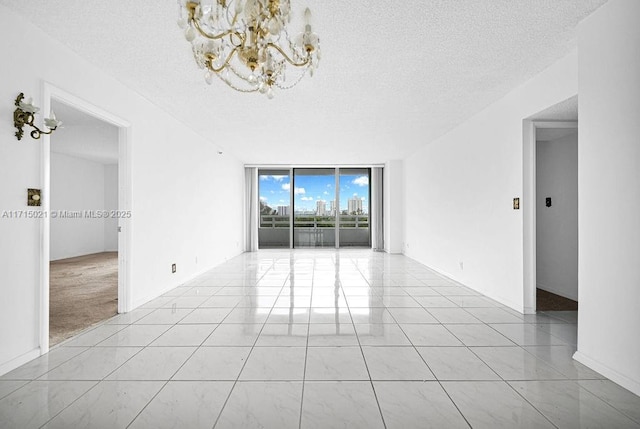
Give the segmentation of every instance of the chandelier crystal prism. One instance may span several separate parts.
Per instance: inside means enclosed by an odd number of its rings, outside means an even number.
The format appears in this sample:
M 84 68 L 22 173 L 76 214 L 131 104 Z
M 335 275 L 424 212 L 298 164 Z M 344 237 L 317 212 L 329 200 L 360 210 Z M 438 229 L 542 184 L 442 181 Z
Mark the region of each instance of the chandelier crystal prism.
M 232 88 L 241 92 L 258 92 L 273 98 L 275 89 L 290 89 L 300 82 L 307 73 L 312 76 L 319 63 L 320 55 L 319 37 L 312 31 L 310 11 L 308 7 L 304 13 L 305 24 L 303 32 L 292 40 L 286 28 L 291 20 L 291 9 L 290 0 L 179 0 L 180 10 L 178 25 L 184 32 L 185 38 L 191 43 L 194 57 L 199 68 L 205 70 L 205 82 L 211 84 L 215 75 Z

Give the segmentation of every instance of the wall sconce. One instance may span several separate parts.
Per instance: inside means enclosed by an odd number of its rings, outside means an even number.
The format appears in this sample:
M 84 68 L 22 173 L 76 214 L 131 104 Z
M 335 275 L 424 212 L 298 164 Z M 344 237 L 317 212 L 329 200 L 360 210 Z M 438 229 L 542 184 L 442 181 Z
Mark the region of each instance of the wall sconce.
M 44 120 L 45 126 L 50 129 L 48 131 L 44 131 L 38 128 L 34 123 L 35 115 L 40 109 L 34 105 L 31 98 L 24 101 L 24 94 L 20 93 L 16 99 L 15 103 L 16 109 L 14 112 L 14 125 L 17 130 L 15 134 L 18 140 L 21 140 L 24 134 L 23 126 L 28 125 L 34 129 L 29 133 L 33 139 L 39 139 L 42 134 L 50 134 L 58 128 L 63 123 L 57 119 L 53 111 L 51 111 L 50 118 L 45 118 Z

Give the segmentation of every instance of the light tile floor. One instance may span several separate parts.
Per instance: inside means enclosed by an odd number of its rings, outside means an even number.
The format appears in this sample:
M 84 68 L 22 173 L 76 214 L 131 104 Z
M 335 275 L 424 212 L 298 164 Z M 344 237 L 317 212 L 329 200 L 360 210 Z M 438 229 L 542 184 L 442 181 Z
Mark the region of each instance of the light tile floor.
M 409 258 L 361 250 L 300 250 L 251 252 L 238 257 L 128 314 L 119 315 L 53 349 L 50 353 L 0 377 L 0 428 L 75 428 L 79 427 L 132 428 L 458 428 L 573 427 L 640 428 L 640 399 L 572 359 L 576 341 L 576 313 L 562 312 L 523 316 L 463 286 L 451 282 Z

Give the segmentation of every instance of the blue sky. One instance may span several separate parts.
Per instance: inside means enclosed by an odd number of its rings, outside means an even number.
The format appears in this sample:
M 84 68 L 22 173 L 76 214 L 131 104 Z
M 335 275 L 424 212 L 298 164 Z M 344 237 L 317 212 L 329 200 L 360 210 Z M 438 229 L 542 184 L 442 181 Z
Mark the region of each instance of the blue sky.
M 295 211 L 303 210 L 316 211 L 316 200 L 323 200 L 327 202 L 326 209 L 329 210 L 329 202 L 335 199 L 335 182 L 333 174 L 325 176 L 297 176 L 295 187 Z M 289 192 L 291 184 L 289 176 L 270 176 L 260 175 L 259 190 L 260 199 L 272 208 L 276 208 L 281 205 L 286 206 L 290 205 L 290 197 Z M 348 199 L 355 197 L 363 199 L 363 210 L 368 213 L 369 199 L 369 181 L 367 175 L 340 175 L 341 184 L 340 193 L 340 210 L 346 210 L 348 205 Z

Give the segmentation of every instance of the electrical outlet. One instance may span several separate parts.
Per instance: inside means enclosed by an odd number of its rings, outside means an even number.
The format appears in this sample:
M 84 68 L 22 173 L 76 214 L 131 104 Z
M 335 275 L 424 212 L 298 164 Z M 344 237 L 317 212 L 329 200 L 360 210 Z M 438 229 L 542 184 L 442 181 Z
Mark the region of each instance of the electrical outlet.
M 172 266 L 172 273 L 176 273 L 177 269 L 177 267 L 175 263 L 173 263 Z
M 513 209 L 515 210 L 519 210 L 520 208 L 520 198 L 513 198 Z

